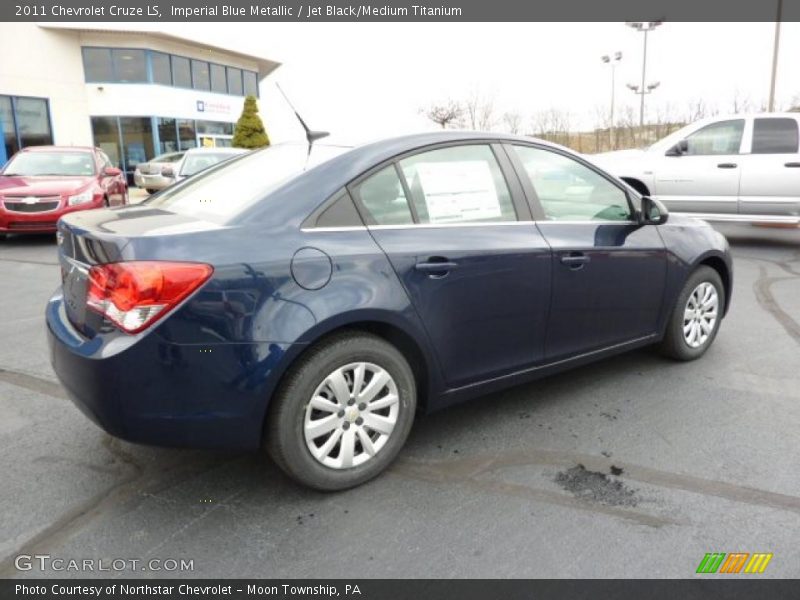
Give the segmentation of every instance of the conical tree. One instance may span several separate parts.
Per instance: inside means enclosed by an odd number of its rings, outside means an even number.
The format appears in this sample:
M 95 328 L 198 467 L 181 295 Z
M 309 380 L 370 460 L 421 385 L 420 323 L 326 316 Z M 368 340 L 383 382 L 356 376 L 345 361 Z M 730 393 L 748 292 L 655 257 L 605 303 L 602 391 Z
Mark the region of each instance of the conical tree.
M 263 123 L 258 113 L 256 98 L 249 94 L 245 99 L 242 113 L 235 126 L 232 144 L 234 147 L 252 149 L 268 146 L 270 142 Z

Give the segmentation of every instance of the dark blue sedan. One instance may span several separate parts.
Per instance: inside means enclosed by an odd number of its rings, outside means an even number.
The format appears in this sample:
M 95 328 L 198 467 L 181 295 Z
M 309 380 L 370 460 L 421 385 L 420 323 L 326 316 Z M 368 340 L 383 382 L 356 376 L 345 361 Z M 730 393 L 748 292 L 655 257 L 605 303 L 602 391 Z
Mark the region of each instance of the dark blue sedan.
M 59 221 L 58 237 L 63 284 L 46 307 L 52 366 L 77 406 L 108 432 L 125 440 L 156 445 L 253 449 L 264 446 L 289 476 L 316 489 L 333 490 L 359 485 L 385 469 L 407 439 L 416 410 L 428 411 L 638 347 L 657 343 L 670 358 L 698 359 L 712 343 L 730 303 L 732 272 L 727 241 L 704 222 L 667 216 L 666 208 L 561 147 L 526 138 L 475 133 L 440 132 L 392 139 L 353 149 L 324 145 L 281 144 L 230 161 L 162 192 L 140 206 L 75 213 Z

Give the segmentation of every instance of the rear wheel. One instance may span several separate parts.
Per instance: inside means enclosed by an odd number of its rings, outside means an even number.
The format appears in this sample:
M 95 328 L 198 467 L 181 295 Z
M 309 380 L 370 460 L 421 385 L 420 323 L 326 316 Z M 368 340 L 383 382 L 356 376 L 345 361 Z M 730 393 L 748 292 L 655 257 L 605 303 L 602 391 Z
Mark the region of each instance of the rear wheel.
M 677 301 L 669 321 L 661 349 L 664 354 L 674 359 L 686 361 L 696 359 L 703 355 L 713 342 L 717 334 L 726 300 L 724 287 L 718 272 L 708 266 L 701 266 L 689 277 Z
M 293 479 L 315 489 L 329 491 L 346 489 L 363 483 L 376 476 L 389 465 L 405 442 L 412 426 L 416 405 L 416 388 L 413 373 L 405 358 L 395 347 L 375 336 L 358 332 L 348 332 L 332 337 L 311 350 L 291 369 L 271 404 L 266 431 L 266 448 L 277 464 Z
M 157 192 L 157 190 L 152 188 L 146 188 L 146 192 L 151 195 Z

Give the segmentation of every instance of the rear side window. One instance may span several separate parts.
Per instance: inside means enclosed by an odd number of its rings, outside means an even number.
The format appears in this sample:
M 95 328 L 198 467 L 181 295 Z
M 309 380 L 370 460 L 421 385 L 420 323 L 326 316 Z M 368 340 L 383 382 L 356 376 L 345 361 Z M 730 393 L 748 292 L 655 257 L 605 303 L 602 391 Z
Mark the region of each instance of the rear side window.
M 798 153 L 798 128 L 796 119 L 786 118 L 755 118 L 754 124 L 752 154 L 775 154 Z
M 401 160 L 399 164 L 409 190 L 418 222 L 424 224 L 516 221 L 517 217 L 509 190 L 499 165 L 490 146 L 486 145 L 461 145 L 426 152 Z
M 412 224 L 413 220 L 406 196 L 400 179 L 394 165 L 390 165 L 367 178 L 356 189 L 356 194 L 362 206 L 367 212 L 371 224 L 384 225 L 399 225 Z

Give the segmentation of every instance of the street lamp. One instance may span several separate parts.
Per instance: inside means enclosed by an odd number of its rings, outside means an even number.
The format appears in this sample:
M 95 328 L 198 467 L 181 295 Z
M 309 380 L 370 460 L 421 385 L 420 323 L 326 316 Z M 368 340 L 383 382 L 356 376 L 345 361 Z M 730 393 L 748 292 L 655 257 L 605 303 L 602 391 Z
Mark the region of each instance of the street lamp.
M 641 86 L 635 86 L 628 85 L 628 87 L 641 96 L 640 107 L 640 129 L 644 124 L 644 97 L 658 86 L 658 82 L 654 85 L 646 85 L 647 40 L 647 34 L 655 29 L 663 23 L 663 21 L 651 21 L 649 22 L 626 22 L 626 25 L 644 34 L 643 56 Z
M 605 64 L 609 64 L 611 68 L 611 95 L 610 112 L 609 133 L 610 149 L 615 150 L 614 119 L 615 97 L 615 71 L 622 58 L 622 52 L 617 51 L 611 55 L 604 55 L 600 58 Z

